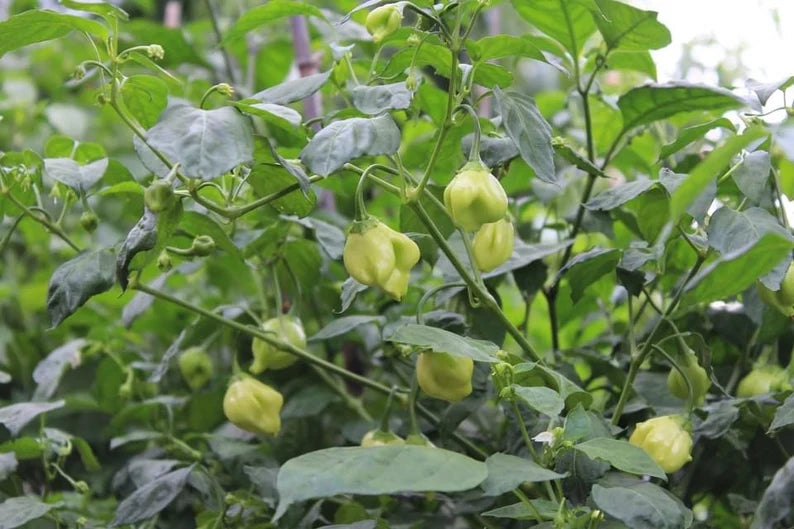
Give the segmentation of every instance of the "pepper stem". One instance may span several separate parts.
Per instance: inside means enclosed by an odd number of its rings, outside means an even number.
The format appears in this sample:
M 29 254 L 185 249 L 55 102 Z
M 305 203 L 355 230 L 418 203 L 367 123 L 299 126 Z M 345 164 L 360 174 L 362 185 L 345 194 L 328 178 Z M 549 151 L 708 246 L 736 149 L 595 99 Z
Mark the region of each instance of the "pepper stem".
M 465 283 L 461 281 L 456 282 L 450 282 L 433 288 L 425 292 L 425 293 L 420 299 L 417 305 L 416 312 L 416 318 L 417 324 L 422 325 L 424 324 L 423 313 L 423 307 L 430 298 L 442 290 L 449 288 L 462 287 L 466 287 Z
M 385 432 L 390 431 L 389 421 L 390 415 L 393 405 L 396 389 L 397 388 L 393 386 L 389 394 L 383 414 L 380 421 L 379 430 Z
M 371 171 L 378 167 L 377 163 L 367 167 L 362 173 L 357 186 L 355 196 L 355 201 L 356 207 L 355 216 L 356 220 L 363 220 L 368 216 L 363 196 L 364 183 L 369 176 Z
M 473 122 L 473 140 L 469 151 L 468 160 L 470 162 L 477 162 L 482 163 L 480 155 L 480 149 L 481 135 L 482 133 L 478 115 L 472 106 L 464 103 L 457 107 L 456 111 L 461 110 L 467 111 L 471 115 Z

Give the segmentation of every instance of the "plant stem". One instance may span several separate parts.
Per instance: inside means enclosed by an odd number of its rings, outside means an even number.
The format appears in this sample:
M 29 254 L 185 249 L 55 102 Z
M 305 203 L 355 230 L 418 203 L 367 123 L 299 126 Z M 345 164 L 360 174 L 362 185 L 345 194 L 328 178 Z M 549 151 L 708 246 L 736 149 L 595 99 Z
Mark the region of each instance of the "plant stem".
M 513 411 L 516 417 L 523 440 L 533 460 L 540 466 L 541 462 L 535 449 L 532 440 L 529 435 L 526 425 L 517 402 L 516 402 L 515 398 L 512 403 Z M 544 483 L 549 499 L 558 502 L 559 500 L 554 491 L 549 481 L 545 481 Z
M 680 286 L 673 299 L 662 316 L 658 317 L 657 321 L 636 356 L 634 356 L 630 364 L 629 370 L 611 421 L 612 425 L 617 425 L 619 421 L 629 397 L 633 383 L 642 364 L 651 350 L 655 336 L 665 319 L 669 317 L 678 305 L 686 287 L 690 281 L 701 267 L 705 259 L 704 257 L 699 255 L 694 265 Z
M 205 0 L 205 4 L 209 14 L 209 17 L 223 57 L 226 73 L 230 81 L 236 85 L 237 81 L 232 66 L 231 58 L 223 43 L 223 38 L 211 0 Z
M 36 215 L 31 209 L 26 206 L 18 199 L 7 190 L 5 194 L 23 213 L 46 228 L 47 230 L 56 235 L 69 245 L 73 249 L 78 253 L 82 251 L 80 247 L 75 243 L 71 239 L 64 231 L 63 229 L 44 216 Z M 14 226 L 19 222 L 18 220 Z

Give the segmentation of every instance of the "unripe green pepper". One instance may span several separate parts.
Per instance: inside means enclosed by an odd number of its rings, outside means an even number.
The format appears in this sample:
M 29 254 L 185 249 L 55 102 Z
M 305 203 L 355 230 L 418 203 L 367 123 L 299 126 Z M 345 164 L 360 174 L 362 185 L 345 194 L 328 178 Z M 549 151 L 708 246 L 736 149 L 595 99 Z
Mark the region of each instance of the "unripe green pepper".
M 83 229 L 90 233 L 91 233 L 97 228 L 98 224 L 98 219 L 96 215 L 93 211 L 88 210 L 82 213 L 80 219 L 80 223 Z
M 405 235 L 390 228 L 378 220 L 371 217 L 362 221 L 354 221 L 349 230 L 343 253 L 344 265 L 350 275 L 357 281 L 368 286 L 377 286 L 396 300 L 401 300 L 407 291 L 411 268 L 419 261 L 420 253 L 417 244 Z
M 455 224 L 468 231 L 477 231 L 482 225 L 496 222 L 504 218 L 507 211 L 508 203 L 507 195 L 499 182 L 482 162 L 477 161 L 467 163 L 455 176 L 445 189 L 444 194 L 444 204 Z
M 165 180 L 159 179 L 153 181 L 146 189 L 144 193 L 144 202 L 147 208 L 154 213 L 159 213 L 168 209 L 175 203 L 176 198 L 174 194 L 172 185 Z
M 280 431 L 281 425 L 280 413 L 283 403 L 283 398 L 281 394 L 271 387 L 249 376 L 243 376 L 233 381 L 226 391 L 223 402 L 224 413 L 229 421 L 239 428 L 260 435 L 275 435 Z
M 509 219 L 504 218 L 496 222 L 482 225 L 475 235 L 473 241 L 473 251 L 475 263 L 480 270 L 484 272 L 488 272 L 496 268 L 508 260 L 512 254 L 514 243 L 514 228 Z
M 683 418 L 679 416 L 659 416 L 637 424 L 629 440 L 630 443 L 641 448 L 667 473 L 674 473 L 691 460 L 692 439 L 690 433 L 682 427 Z
M 686 375 L 692 386 L 694 404 L 699 405 L 703 404 L 707 392 L 711 385 L 711 381 L 708 376 L 705 369 L 698 364 L 697 358 L 693 351 L 689 350 L 683 356 L 679 365 Z M 687 400 L 688 396 L 688 389 L 686 381 L 680 372 L 672 367 L 667 379 L 667 385 L 672 394 L 681 399 Z
M 195 237 L 189 250 L 190 254 L 200 257 L 204 257 L 210 255 L 215 248 L 215 241 L 211 236 L 205 235 L 200 235 Z
M 288 352 L 281 350 L 258 338 L 254 338 L 252 344 L 252 350 L 254 361 L 250 368 L 251 373 L 258 374 L 268 369 L 283 369 L 292 365 L 297 361 L 298 357 Z M 264 321 L 261 329 L 267 333 L 272 333 L 275 338 L 301 349 L 306 348 L 306 335 L 299 319 L 284 315 Z
M 360 443 L 360 446 L 365 447 L 383 446 L 392 445 L 400 445 L 405 444 L 405 440 L 390 431 L 385 431 L 378 429 L 369 431 L 365 434 Z
M 178 360 L 181 375 L 183 379 L 192 390 L 198 390 L 211 380 L 214 370 L 212 359 L 201 347 L 192 347 L 182 353 Z
M 402 20 L 402 11 L 399 6 L 392 4 L 377 7 L 369 13 L 364 24 L 367 30 L 372 36 L 375 43 L 379 43 L 387 37 L 391 35 L 400 28 Z
M 419 386 L 427 394 L 432 397 L 454 403 L 460 401 L 470 394 L 472 390 L 473 360 L 468 357 L 457 356 L 446 353 L 441 353 L 426 351 L 419 354 L 416 367 L 416 374 Z
M 740 381 L 737 390 L 737 396 L 741 398 L 747 398 L 755 396 L 779 391 L 790 387 L 788 372 L 779 366 L 775 365 L 766 365 L 755 368 Z

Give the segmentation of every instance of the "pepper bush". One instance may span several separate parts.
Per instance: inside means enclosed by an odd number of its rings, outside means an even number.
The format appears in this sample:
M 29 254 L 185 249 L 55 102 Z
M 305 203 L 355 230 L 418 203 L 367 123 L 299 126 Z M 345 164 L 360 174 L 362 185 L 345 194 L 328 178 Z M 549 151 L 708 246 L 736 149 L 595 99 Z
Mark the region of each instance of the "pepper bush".
M 0 528 L 96 527 L 187 528 L 579 528 L 583 529 L 784 528 L 794 525 L 793 270 L 789 199 L 794 196 L 794 127 L 784 94 L 794 78 L 762 81 L 720 76 L 728 86 L 658 82 L 651 52 L 672 42 L 657 14 L 616 0 L 488 0 L 190 2 L 175 21 L 172 1 L 162 13 L 153 1 L 63 1 L 56 12 L 13 1 L 0 33 Z

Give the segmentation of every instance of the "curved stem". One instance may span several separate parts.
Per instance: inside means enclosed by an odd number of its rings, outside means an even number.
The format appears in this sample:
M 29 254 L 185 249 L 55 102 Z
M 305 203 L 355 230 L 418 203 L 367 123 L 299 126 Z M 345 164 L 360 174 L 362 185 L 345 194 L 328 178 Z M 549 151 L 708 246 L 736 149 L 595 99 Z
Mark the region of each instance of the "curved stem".
M 378 165 L 374 164 L 367 167 L 361 174 L 355 193 L 355 220 L 363 220 L 368 216 L 363 195 L 364 184 L 370 173 Z
M 686 412 L 687 416 L 691 416 L 693 410 L 695 405 L 694 400 L 694 389 L 690 380 L 686 373 L 684 371 L 671 355 L 662 348 L 653 343 L 652 348 L 661 354 L 683 378 L 687 387 L 687 397 Z
M 0 255 L 2 255 L 10 241 L 12 236 L 18 225 L 24 217 L 24 214 L 19 214 L 13 221 L 9 229 L 4 236 L 2 240 L 0 240 Z
M 663 315 L 659 317 L 639 352 L 633 358 L 630 364 L 628 373 L 621 392 L 619 399 L 612 417 L 611 424 L 617 425 L 627 402 L 632 386 L 640 367 L 645 360 L 651 349 L 655 336 L 664 320 L 671 315 L 677 306 L 682 296 L 687 285 L 701 267 L 705 259 L 703 256 L 698 256 L 697 260 L 687 276 L 683 281 L 670 304 L 665 311 Z
M 64 230 L 54 223 L 46 216 L 41 216 L 37 215 L 29 208 L 13 195 L 10 192 L 6 191 L 5 195 L 8 197 L 10 201 L 26 215 L 43 226 L 49 231 L 59 237 L 73 249 L 78 252 L 83 251 L 64 231 Z
M 525 422 L 515 398 L 512 403 L 513 411 L 516 417 L 523 440 L 533 460 L 539 465 L 542 464 L 534 447 L 532 440 L 529 435 Z M 549 481 L 544 482 L 549 499 L 555 501 L 559 501 Z
M 482 133 L 478 115 L 472 106 L 468 104 L 462 104 L 457 107 L 456 111 L 459 109 L 463 109 L 469 113 L 473 121 L 473 139 L 468 157 L 468 162 L 474 162 L 481 161 L 480 154 L 480 149 L 481 135 Z
M 462 282 L 450 282 L 433 288 L 425 292 L 418 302 L 416 310 L 416 318 L 417 324 L 422 325 L 424 324 L 422 312 L 425 303 L 433 296 L 442 290 L 449 288 L 462 287 L 467 286 Z

